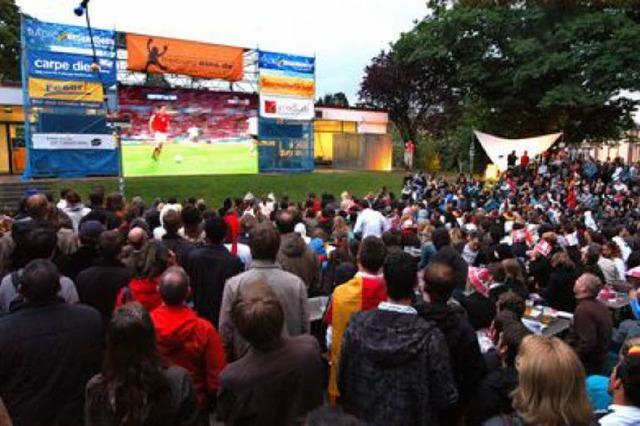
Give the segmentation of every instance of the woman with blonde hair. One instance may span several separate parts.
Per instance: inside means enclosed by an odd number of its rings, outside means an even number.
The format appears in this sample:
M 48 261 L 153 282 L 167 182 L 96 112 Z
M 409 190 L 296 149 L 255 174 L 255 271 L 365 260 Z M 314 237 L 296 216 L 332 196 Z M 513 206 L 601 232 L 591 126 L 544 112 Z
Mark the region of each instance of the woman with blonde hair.
M 520 382 L 512 394 L 515 413 L 511 418 L 495 417 L 484 424 L 487 426 L 495 426 L 507 424 L 519 426 L 587 426 L 593 423 L 593 413 L 587 397 L 584 368 L 574 351 L 565 343 L 556 337 L 528 336 L 522 342 L 516 360 L 516 366 Z
M 449 232 L 451 241 L 450 245 L 454 248 L 461 253 L 466 243 L 464 236 L 460 228 L 452 228 Z

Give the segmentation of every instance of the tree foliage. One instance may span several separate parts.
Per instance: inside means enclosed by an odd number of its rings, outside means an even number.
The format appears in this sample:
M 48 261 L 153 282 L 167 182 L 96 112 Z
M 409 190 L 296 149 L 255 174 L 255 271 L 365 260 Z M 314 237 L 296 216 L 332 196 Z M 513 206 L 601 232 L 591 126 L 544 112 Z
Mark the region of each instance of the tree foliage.
M 20 81 L 20 54 L 21 50 L 20 43 L 20 20 L 19 9 L 16 5 L 14 0 L 0 0 L 0 81 Z
M 380 52 L 366 68 L 359 94 L 360 101 L 364 106 L 385 109 L 396 126 L 403 140 L 411 139 L 416 140 L 421 132 L 428 131 L 435 133 L 441 127 L 446 104 L 451 104 L 451 111 L 454 107 L 455 91 L 451 91 L 450 72 L 447 61 L 414 60 L 411 56 L 414 42 L 412 34 L 405 34 L 394 46 L 390 52 Z
M 408 33 L 402 35 L 389 51 L 375 57 L 367 68 L 360 94 L 362 101 L 375 101 L 378 107 L 388 109 L 394 121 L 418 116 L 423 100 L 435 96 L 426 83 L 424 69 L 444 75 L 428 77 L 443 83 L 438 88 L 438 108 L 432 109 L 415 121 L 415 132 L 439 136 L 442 148 L 458 154 L 468 146 L 472 128 L 478 128 L 507 137 L 523 137 L 549 132 L 562 131 L 567 142 L 596 141 L 614 139 L 633 126 L 632 114 L 639 102 L 628 94 L 640 89 L 640 56 L 634 50 L 640 43 L 640 10 L 629 2 L 617 2 L 577 0 L 554 1 L 500 0 L 430 0 L 431 12 Z
M 327 94 L 323 97 L 319 98 L 316 103 L 320 106 L 328 106 L 345 107 L 349 107 L 349 101 L 346 95 L 342 92 L 338 92 L 333 94 Z

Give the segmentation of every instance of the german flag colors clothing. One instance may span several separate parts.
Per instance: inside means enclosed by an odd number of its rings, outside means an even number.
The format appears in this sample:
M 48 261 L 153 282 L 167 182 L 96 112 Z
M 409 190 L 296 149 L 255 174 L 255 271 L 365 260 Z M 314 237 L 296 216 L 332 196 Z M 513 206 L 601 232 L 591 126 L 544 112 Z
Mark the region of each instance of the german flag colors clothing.
M 370 310 L 376 308 L 378 304 L 387 300 L 386 285 L 382 274 L 376 275 L 359 272 L 353 279 L 336 287 L 334 291 L 329 305 L 325 314 L 324 321 L 332 329 L 330 355 L 330 374 L 328 391 L 331 402 L 335 403 L 339 394 L 337 386 L 337 373 L 343 336 L 352 315 L 357 312 Z

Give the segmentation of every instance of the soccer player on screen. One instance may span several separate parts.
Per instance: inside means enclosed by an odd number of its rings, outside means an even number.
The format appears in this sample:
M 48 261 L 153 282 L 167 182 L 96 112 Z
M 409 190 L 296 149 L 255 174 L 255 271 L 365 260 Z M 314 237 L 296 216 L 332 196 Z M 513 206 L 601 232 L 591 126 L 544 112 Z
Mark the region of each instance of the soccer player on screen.
M 166 110 L 166 106 L 162 105 L 163 106 L 156 106 L 149 120 L 149 131 L 154 137 L 155 144 L 152 156 L 153 161 L 157 161 L 161 153 L 164 142 L 166 142 L 169 125 L 169 116 Z

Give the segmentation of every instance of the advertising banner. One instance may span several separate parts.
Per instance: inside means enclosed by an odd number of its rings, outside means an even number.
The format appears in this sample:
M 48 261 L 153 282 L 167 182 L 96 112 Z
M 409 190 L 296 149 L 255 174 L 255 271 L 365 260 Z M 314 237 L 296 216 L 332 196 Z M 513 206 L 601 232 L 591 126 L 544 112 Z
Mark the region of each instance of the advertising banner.
M 38 21 L 28 18 L 24 18 L 22 27 L 27 49 L 42 50 L 46 50 L 58 52 L 92 55 L 91 39 L 88 31 L 86 27 L 68 25 Z M 115 43 L 115 32 L 113 31 L 92 28 L 92 33 L 97 56 L 114 57 L 116 52 Z
M 298 74 L 308 74 L 312 77 L 315 71 L 315 58 L 311 57 L 300 56 L 274 52 L 264 51 L 259 51 L 259 67 L 262 69 L 272 70 Z
M 314 117 L 314 103 L 313 99 L 290 98 L 270 95 L 261 95 L 260 100 L 260 113 L 261 117 L 270 118 L 298 120 L 312 120 Z
M 266 94 L 287 95 L 308 98 L 313 98 L 315 94 L 315 83 L 313 79 L 306 79 L 261 73 L 260 78 L 260 92 Z
M 35 133 L 32 138 L 33 148 L 36 149 L 49 150 L 72 149 L 77 150 L 81 149 L 92 150 L 100 149 L 105 150 L 112 150 L 116 149 L 116 144 L 114 136 L 109 134 L 79 134 L 57 133 Z
M 169 73 L 182 74 L 200 78 L 221 79 L 231 81 L 240 81 L 243 77 L 243 55 L 244 51 L 242 48 L 210 44 L 206 43 L 132 34 L 127 34 L 128 69 L 148 73 Z
M 116 69 L 115 60 L 111 58 L 98 58 L 98 62 L 100 66 L 100 73 L 92 71 L 91 66 L 93 60 L 91 56 L 60 53 L 55 53 L 43 51 L 28 51 L 27 56 L 27 60 L 28 72 L 30 76 L 44 78 L 50 78 L 64 80 L 75 80 L 101 82 L 110 87 L 116 83 Z
M 81 81 L 63 81 L 30 77 L 28 80 L 28 96 L 34 100 L 38 99 L 47 101 L 81 103 L 94 103 L 98 104 L 102 102 L 104 98 L 103 87 L 100 83 Z

